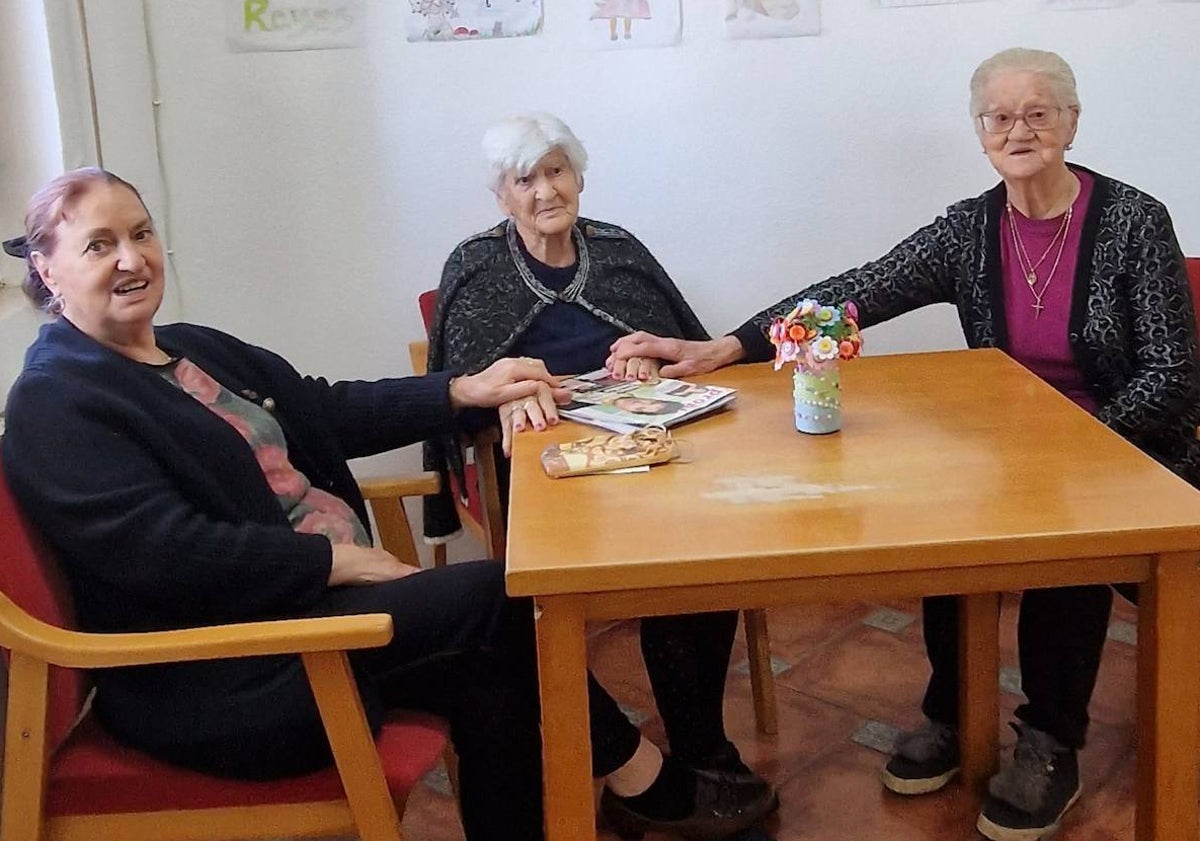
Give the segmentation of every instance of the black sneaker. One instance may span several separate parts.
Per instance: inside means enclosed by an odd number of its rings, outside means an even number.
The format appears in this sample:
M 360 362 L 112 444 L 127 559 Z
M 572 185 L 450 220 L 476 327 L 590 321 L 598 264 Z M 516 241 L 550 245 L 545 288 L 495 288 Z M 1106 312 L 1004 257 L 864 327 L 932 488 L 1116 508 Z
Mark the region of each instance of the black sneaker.
M 922 728 L 899 735 L 893 752 L 881 774 L 883 784 L 888 789 L 900 795 L 921 795 L 941 790 L 959 771 L 960 761 L 958 734 L 954 727 L 929 720 Z
M 717 772 L 693 771 L 694 791 L 693 800 L 685 814 L 654 814 L 637 809 L 638 798 L 619 797 L 606 787 L 600 799 L 600 811 L 608 824 L 621 838 L 636 841 L 649 831 L 674 833 L 692 841 L 724 841 L 757 825 L 769 811 L 774 789 L 761 778 L 739 781 Z
M 1063 815 L 1077 800 L 1081 791 L 1076 751 L 1060 744 L 1052 736 L 1027 725 L 1012 723 L 1018 735 L 1012 763 L 989 781 L 988 793 L 977 822 L 978 831 L 993 841 L 1035 841 L 1051 834 L 1057 829 Z

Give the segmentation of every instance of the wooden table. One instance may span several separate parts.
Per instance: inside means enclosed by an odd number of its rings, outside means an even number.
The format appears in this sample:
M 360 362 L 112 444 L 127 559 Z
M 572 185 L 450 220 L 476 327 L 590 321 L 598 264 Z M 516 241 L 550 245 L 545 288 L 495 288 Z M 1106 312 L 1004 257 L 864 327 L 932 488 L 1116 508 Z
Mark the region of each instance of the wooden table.
M 538 455 L 547 444 L 588 434 L 573 424 L 517 438 L 513 467 L 507 569 L 508 592 L 535 599 L 543 713 L 547 829 L 550 841 L 595 839 L 585 681 L 585 621 L 814 601 L 881 600 L 944 593 L 963 594 L 963 776 L 977 787 L 995 769 L 997 749 L 997 617 L 1000 591 L 1127 580 L 1142 582 L 1139 614 L 1137 836 L 1141 841 L 1196 840 L 1200 671 L 1200 493 L 1124 441 L 999 351 L 981 350 L 866 358 L 843 365 L 844 427 L 837 435 L 799 435 L 792 424 L 790 375 L 765 365 L 737 366 L 700 379 L 740 389 L 736 408 L 676 430 L 694 449 L 694 462 L 656 467 L 647 474 L 549 479 L 539 470 Z

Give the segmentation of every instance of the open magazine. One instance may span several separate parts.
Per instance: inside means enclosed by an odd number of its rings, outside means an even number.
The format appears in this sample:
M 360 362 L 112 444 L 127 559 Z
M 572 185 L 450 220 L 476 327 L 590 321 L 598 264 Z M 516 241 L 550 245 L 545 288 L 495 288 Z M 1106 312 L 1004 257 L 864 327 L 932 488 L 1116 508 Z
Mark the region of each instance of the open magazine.
M 695 384 L 673 379 L 662 379 L 654 383 L 613 379 L 607 370 L 600 370 L 566 380 L 561 385 L 572 392 L 572 402 L 558 409 L 562 417 L 617 432 L 624 433 L 651 426 L 669 427 L 718 410 L 734 400 L 737 390 L 727 387 Z

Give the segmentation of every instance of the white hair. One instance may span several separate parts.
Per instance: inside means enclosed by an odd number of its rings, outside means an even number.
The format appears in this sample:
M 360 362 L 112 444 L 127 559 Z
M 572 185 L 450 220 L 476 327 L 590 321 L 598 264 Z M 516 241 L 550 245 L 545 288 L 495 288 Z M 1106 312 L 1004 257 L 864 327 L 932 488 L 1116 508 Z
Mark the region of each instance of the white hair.
M 1068 63 L 1055 52 L 1023 48 L 1010 48 L 993 55 L 978 66 L 970 79 L 970 115 L 976 118 L 984 109 L 983 99 L 987 86 L 995 75 L 1004 72 L 1032 72 L 1043 76 L 1050 84 L 1060 106 L 1074 109 L 1078 114 L 1081 110 L 1074 73 Z
M 482 146 L 489 170 L 489 187 L 498 194 L 507 174 L 512 171 L 518 178 L 528 175 L 542 158 L 556 149 L 564 153 L 581 187 L 588 158 L 587 153 L 579 139 L 561 119 L 549 113 L 535 112 L 507 118 L 489 127 L 483 137 Z

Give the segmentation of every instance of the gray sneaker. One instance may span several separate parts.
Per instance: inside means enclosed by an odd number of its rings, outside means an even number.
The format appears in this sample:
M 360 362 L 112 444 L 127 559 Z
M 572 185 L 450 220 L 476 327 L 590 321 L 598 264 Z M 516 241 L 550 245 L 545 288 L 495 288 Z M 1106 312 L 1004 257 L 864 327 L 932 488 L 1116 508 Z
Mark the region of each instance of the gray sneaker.
M 882 772 L 882 782 L 887 789 L 902 795 L 917 795 L 935 792 L 944 787 L 959 771 L 960 759 L 957 729 L 948 725 L 929 720 L 922 728 L 899 735 L 893 753 Z
M 1026 724 L 1012 723 L 1018 735 L 1012 762 L 989 781 L 988 794 L 977 822 L 978 831 L 993 841 L 1037 841 L 1053 833 L 1058 827 L 1063 815 L 1077 800 L 1081 791 L 1076 751 L 1061 744 L 1053 737 Z

